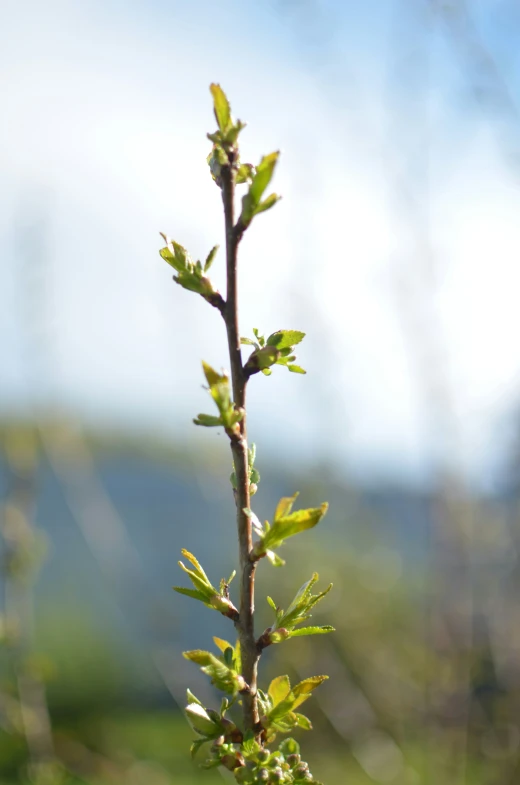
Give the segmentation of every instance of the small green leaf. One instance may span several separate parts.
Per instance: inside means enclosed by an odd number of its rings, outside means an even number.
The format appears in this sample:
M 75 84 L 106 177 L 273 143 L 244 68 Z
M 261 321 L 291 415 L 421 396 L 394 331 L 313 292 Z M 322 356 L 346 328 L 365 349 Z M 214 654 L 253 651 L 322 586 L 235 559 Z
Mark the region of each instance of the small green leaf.
M 273 566 L 278 567 L 284 566 L 286 562 L 277 554 L 273 551 L 268 549 L 265 553 L 265 555 Z
M 215 386 L 223 382 L 229 378 L 225 375 L 220 374 L 212 368 L 209 364 L 202 360 L 203 371 L 207 381 L 210 388 Z
M 293 506 L 300 492 L 296 492 L 292 497 L 284 497 L 279 501 L 275 510 L 274 519 L 275 521 L 280 518 L 282 518 L 290 514 Z
M 310 720 L 305 715 L 295 712 L 294 711 L 294 715 L 297 721 L 297 725 L 301 728 L 305 730 L 312 730 L 312 725 Z
M 229 647 L 233 652 L 233 646 L 229 643 L 226 641 L 215 636 L 213 636 L 213 640 L 215 644 L 220 650 L 223 654 Z
M 291 688 L 289 677 L 286 674 L 275 678 L 271 682 L 268 689 L 268 694 L 272 701 L 274 706 L 277 706 L 281 701 L 285 699 L 290 692 Z
M 201 565 L 193 554 L 186 549 L 181 549 L 181 553 L 195 568 L 199 575 L 203 578 L 209 583 L 209 580 L 206 574 Z
M 265 340 L 264 336 L 260 335 L 258 328 L 253 328 L 253 333 L 257 339 L 261 347 L 265 345 Z
M 246 163 L 247 164 L 241 164 L 237 172 L 236 179 L 236 184 L 242 184 L 251 182 L 255 174 L 256 170 L 254 166 Z
M 326 680 L 330 677 L 324 675 L 307 678 L 292 688 L 292 692 L 296 698 L 296 700 L 293 705 L 296 708 L 309 698 L 312 692 Z
M 283 517 L 276 518 L 270 530 L 265 534 L 260 543 L 255 546 L 255 551 L 258 555 L 259 549 L 263 554 L 267 549 L 271 550 L 280 546 L 285 539 L 315 526 L 327 512 L 328 504 L 324 503 L 320 508 L 314 508 L 297 511 Z
M 174 590 L 180 594 L 191 597 L 200 601 L 206 604 L 207 600 L 205 595 L 203 593 L 196 590 L 182 587 L 173 587 Z
M 225 134 L 231 124 L 231 113 L 229 101 L 219 84 L 212 83 L 210 86 L 210 90 L 212 94 L 214 103 L 214 112 L 220 131 Z
M 297 365 L 291 364 L 286 366 L 290 372 L 301 374 L 305 374 L 308 373 L 304 369 Z
M 268 603 L 275 613 L 277 613 L 278 610 L 276 605 L 273 599 L 269 596 L 267 596 L 267 601 Z
M 205 262 L 204 268 L 204 272 L 207 272 L 210 268 L 219 249 L 219 245 L 215 245 L 211 250 L 208 255 Z
M 258 346 L 255 342 L 248 338 L 242 337 L 240 339 L 240 343 L 243 345 L 250 345 L 256 347 Z
M 304 332 L 293 330 L 280 330 L 270 335 L 267 339 L 267 345 L 271 345 L 274 346 L 280 350 L 287 349 L 292 349 L 292 347 L 300 343 L 306 335 Z
M 289 631 L 289 637 L 295 637 L 309 635 L 313 635 L 324 634 L 335 631 L 335 628 L 329 625 L 323 626 L 314 626 L 301 628 Z
M 255 216 L 259 214 L 272 208 L 282 197 L 274 193 L 272 193 L 263 201 L 255 208 L 254 213 Z
M 193 424 L 206 427 L 214 427 L 223 425 L 222 418 L 207 414 L 199 413 L 196 418 L 193 419 Z
M 185 711 L 191 726 L 197 731 L 209 737 L 217 735 L 220 733 L 220 728 L 209 716 L 203 706 L 199 703 L 191 703 L 186 707 Z
M 272 178 L 279 156 L 279 151 L 277 151 L 263 157 L 257 168 L 253 181 L 250 187 L 249 192 L 256 205 L 258 205 L 264 193 Z
M 193 694 L 189 688 L 187 690 L 187 702 L 188 704 L 195 703 L 199 704 L 201 706 L 203 705 L 201 701 Z

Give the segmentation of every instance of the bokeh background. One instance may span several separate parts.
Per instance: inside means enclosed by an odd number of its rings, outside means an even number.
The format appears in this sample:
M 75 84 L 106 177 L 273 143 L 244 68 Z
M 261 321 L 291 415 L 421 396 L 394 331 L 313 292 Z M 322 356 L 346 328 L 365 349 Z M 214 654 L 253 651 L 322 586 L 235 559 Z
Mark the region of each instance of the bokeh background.
M 262 477 L 254 511 L 269 518 L 279 497 L 300 490 L 302 504 L 331 503 L 326 521 L 286 550 L 287 568 L 275 574 L 263 564 L 258 581 L 259 630 L 270 618 L 263 598 L 268 590 L 282 606 L 314 570 L 336 585 L 314 618 L 337 627 L 334 635 L 271 647 L 262 658 L 263 676 L 330 674 L 308 707 L 316 730 L 303 739 L 314 775 L 328 785 L 515 785 L 520 782 L 520 304 L 520 115 L 520 5 L 506 0 L 264 0 L 260 2 L 149 0 L 3 0 L 0 36 L 2 119 L 0 126 L 0 487 L 2 514 L 0 697 L 0 784 L 187 785 L 222 782 L 220 772 L 200 772 L 187 756 L 191 733 L 182 713 L 186 685 L 211 703 L 212 691 L 181 651 L 210 644 L 210 634 L 229 636 L 226 621 L 170 591 L 182 579 L 176 563 L 182 546 L 197 554 L 215 581 L 233 569 L 236 551 L 227 438 L 191 425 L 191 417 L 208 409 L 199 360 L 226 365 L 225 336 L 215 310 L 177 287 L 157 252 L 163 230 L 201 257 L 223 236 L 220 196 L 207 170 L 208 132 L 214 128 L 208 84 L 218 80 L 230 97 L 235 114 L 249 123 L 242 136 L 243 161 L 282 148 L 274 187 L 285 199 L 253 224 L 241 247 L 241 332 L 294 328 L 308 332 L 299 354 L 306 378 L 279 371 L 251 382 L 249 427 Z M 214 278 L 223 285 L 222 258 L 216 257 Z

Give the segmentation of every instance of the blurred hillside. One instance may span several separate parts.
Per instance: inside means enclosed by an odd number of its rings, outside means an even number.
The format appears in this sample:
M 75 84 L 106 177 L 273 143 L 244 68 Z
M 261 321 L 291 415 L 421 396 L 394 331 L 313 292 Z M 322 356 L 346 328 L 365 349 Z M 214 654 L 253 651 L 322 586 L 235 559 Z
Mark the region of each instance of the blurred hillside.
M 305 639 L 270 648 L 263 657 L 263 680 L 283 671 L 295 678 L 322 671 L 332 676 L 314 700 L 311 715 L 317 730 L 310 738 L 312 768 L 330 785 L 353 783 L 428 783 L 434 771 L 437 782 L 456 783 L 464 768 L 467 783 L 515 783 L 520 764 L 520 731 L 516 728 L 520 699 L 518 598 L 515 495 L 483 499 L 446 482 L 428 490 L 396 485 L 361 485 L 337 476 L 325 465 L 301 476 L 259 456 L 258 464 L 262 477 L 254 507 L 261 518 L 270 516 L 279 497 L 300 490 L 302 504 L 329 499 L 332 509 L 323 523 L 293 548 L 273 590 L 271 566 L 261 564 L 258 585 L 259 630 L 270 623 L 264 595 L 272 592 L 282 606 L 315 569 L 335 587 L 315 617 L 338 628 L 336 633 L 308 646 Z M 211 704 L 211 691 L 196 669 L 180 657 L 183 649 L 202 646 L 201 630 L 225 637 L 230 635 L 227 621 L 170 591 L 184 580 L 176 562 L 183 546 L 196 553 L 213 580 L 229 574 L 235 564 L 233 507 L 226 444 L 217 438 L 203 454 L 188 446 L 141 434 L 83 432 L 76 424 L 58 420 L 38 423 L 4 422 L 1 431 L 3 445 L 31 434 L 37 446 L 33 488 L 35 525 L 46 536 L 46 555 L 34 583 L 34 634 L 28 661 L 45 682 L 55 750 L 66 768 L 66 781 L 105 785 L 113 782 L 166 784 L 172 780 L 180 785 L 203 781 L 184 754 L 189 730 L 180 712 L 186 684 Z M 25 770 L 24 743 L 11 719 L 0 733 L 0 769 L 9 784 Z M 8 650 L 2 654 L 3 709 L 16 696 Z M 16 480 L 10 462 L 4 454 L 1 473 L 1 497 L 8 502 Z

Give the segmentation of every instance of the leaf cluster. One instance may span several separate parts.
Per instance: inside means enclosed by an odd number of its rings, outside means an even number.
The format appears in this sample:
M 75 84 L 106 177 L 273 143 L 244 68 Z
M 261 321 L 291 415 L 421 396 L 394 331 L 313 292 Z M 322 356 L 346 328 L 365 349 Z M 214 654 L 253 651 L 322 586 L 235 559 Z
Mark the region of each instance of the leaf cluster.
M 304 715 L 294 711 L 309 698 L 314 690 L 329 677 L 324 675 L 310 677 L 291 687 L 289 676 L 285 675 L 274 678 L 269 686 L 267 694 L 259 689 L 259 699 L 260 721 L 265 731 L 267 744 L 271 742 L 279 732 L 286 733 L 298 727 L 310 731 L 312 727 L 310 720 Z
M 288 538 L 316 526 L 326 513 L 328 509 L 328 504 L 324 503 L 318 508 L 310 508 L 292 512 L 292 507 L 299 493 L 295 493 L 292 497 L 285 497 L 280 500 L 276 508 L 272 525 L 267 521 L 262 526 L 256 515 L 250 510 L 245 511 L 251 516 L 252 524 L 259 539 L 255 544 L 252 551 L 252 558 L 257 560 L 266 556 L 274 566 L 282 566 L 286 563 L 275 552 L 283 543 Z
M 248 686 L 240 674 L 241 664 L 240 646 L 238 642 L 235 647 L 218 638 L 214 638 L 215 643 L 220 649 L 222 653 L 218 656 L 204 650 L 194 650 L 182 653 L 185 658 L 200 665 L 203 672 L 210 677 L 211 682 L 221 691 L 234 696 L 239 692 L 248 691 Z
M 216 610 L 235 621 L 239 618 L 238 611 L 230 600 L 228 595 L 229 591 L 229 586 L 236 573 L 234 572 L 227 581 L 221 580 L 219 591 L 211 583 L 205 572 L 195 556 L 185 549 L 182 549 L 182 554 L 191 563 L 193 568 L 188 568 L 180 561 L 178 562 L 180 566 L 188 575 L 193 584 L 194 588 L 192 589 L 181 587 L 173 587 L 176 592 L 194 598 L 209 607 Z
M 309 626 L 296 628 L 311 618 L 311 611 L 317 603 L 325 597 L 332 588 L 332 583 L 322 592 L 314 595 L 311 590 L 319 578 L 318 573 L 313 573 L 312 577 L 299 590 L 286 611 L 276 606 L 274 600 L 268 596 L 266 600 L 275 613 L 275 623 L 265 631 L 259 640 L 259 648 L 263 648 L 271 644 L 278 643 L 289 638 L 310 635 L 324 634 L 334 631 L 334 627 L 329 625 L 321 626 Z
M 304 332 L 293 330 L 279 330 L 272 334 L 267 339 L 254 327 L 253 332 L 256 340 L 241 337 L 241 344 L 255 347 L 244 367 L 245 372 L 250 376 L 261 371 L 265 375 L 271 375 L 271 367 L 276 364 L 285 366 L 290 372 L 305 374 L 305 370 L 294 363 L 296 356 L 294 352 L 295 346 L 301 342 L 305 336 Z
M 199 414 L 194 420 L 194 424 L 207 427 L 223 426 L 228 434 L 233 438 L 239 434 L 238 424 L 242 419 L 244 415 L 243 410 L 236 408 L 231 399 L 231 392 L 229 378 L 225 373 L 220 374 L 209 365 L 203 361 L 203 369 L 208 385 L 208 390 L 216 405 L 219 412 L 219 416 L 215 416 L 206 414 Z
M 194 263 L 186 249 L 163 233 L 160 233 L 167 245 L 159 251 L 161 257 L 178 272 L 173 278 L 176 283 L 188 290 L 199 294 L 214 306 L 222 310 L 224 306 L 224 300 L 209 278 L 205 274 L 209 269 L 220 246 L 214 246 L 208 255 L 204 267 L 200 261 Z

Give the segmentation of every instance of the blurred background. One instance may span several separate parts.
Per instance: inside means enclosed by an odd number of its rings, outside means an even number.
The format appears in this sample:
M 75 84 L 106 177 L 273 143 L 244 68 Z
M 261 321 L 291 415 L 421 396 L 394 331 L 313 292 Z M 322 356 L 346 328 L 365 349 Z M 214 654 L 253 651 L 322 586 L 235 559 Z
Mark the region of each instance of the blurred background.
M 192 426 L 191 418 L 208 407 L 199 361 L 226 365 L 225 335 L 215 310 L 177 287 L 158 254 L 163 230 L 201 259 L 223 235 L 220 195 L 207 170 L 208 132 L 215 129 L 208 83 L 221 82 L 237 116 L 249 123 L 242 136 L 243 160 L 256 163 L 265 152 L 283 150 L 274 187 L 285 199 L 256 221 L 241 245 L 241 333 L 292 328 L 308 332 L 299 354 L 307 378 L 277 370 L 270 379 L 254 377 L 249 396 L 249 428 L 262 478 L 254 509 L 261 519 L 269 518 L 279 497 L 300 490 L 302 505 L 330 501 L 330 512 L 320 527 L 286 547 L 287 568 L 275 574 L 263 564 L 258 579 L 258 630 L 269 624 L 266 590 L 283 606 L 315 569 L 335 587 L 314 617 L 337 628 L 337 634 L 270 647 L 262 658 L 262 683 L 278 673 L 331 675 L 308 706 L 316 730 L 302 740 L 314 775 L 328 785 L 514 785 L 520 782 L 520 266 L 520 114 L 520 5 L 509 0 L 366 0 L 362 4 L 336 0 L 192 1 L 3 0 L 0 51 L 3 117 L 0 126 L 0 478 L 2 557 L 0 568 L 0 784 L 187 785 L 222 782 L 220 772 L 201 772 L 188 758 L 190 731 L 182 712 L 186 685 L 212 705 L 211 689 L 181 651 L 210 644 L 209 633 L 229 637 L 229 622 L 170 591 L 182 580 L 177 561 L 182 546 L 197 554 L 214 581 L 230 573 L 237 561 L 228 446 L 225 435 Z M 223 287 L 222 253 L 212 276 Z

